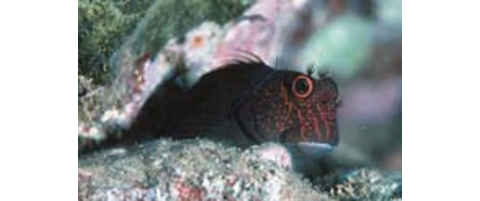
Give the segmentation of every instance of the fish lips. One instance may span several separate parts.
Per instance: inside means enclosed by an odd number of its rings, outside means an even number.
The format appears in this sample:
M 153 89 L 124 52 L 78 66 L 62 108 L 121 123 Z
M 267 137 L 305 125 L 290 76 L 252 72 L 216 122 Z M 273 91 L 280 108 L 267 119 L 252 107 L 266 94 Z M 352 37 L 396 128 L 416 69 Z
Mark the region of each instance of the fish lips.
M 315 156 L 322 156 L 331 152 L 336 146 L 336 144 L 329 143 L 325 142 L 311 141 L 301 141 L 298 139 L 287 139 L 287 136 L 295 136 L 296 132 L 295 134 L 296 129 L 292 128 L 285 131 L 280 134 L 280 142 L 296 147 L 301 152 L 308 155 Z
M 298 142 L 296 145 L 301 152 L 308 155 L 317 156 L 323 156 L 323 155 L 331 153 L 335 146 L 327 143 L 309 142 Z

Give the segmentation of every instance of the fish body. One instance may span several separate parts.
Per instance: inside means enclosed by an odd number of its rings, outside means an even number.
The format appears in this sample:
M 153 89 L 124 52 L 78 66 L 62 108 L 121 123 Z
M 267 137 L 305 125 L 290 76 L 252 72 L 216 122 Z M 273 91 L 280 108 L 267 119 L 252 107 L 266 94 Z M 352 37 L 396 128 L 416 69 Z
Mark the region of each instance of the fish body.
M 330 148 L 338 144 L 338 128 L 336 120 L 336 109 L 338 102 L 338 89 L 334 80 L 326 76 L 315 79 L 309 75 L 292 71 L 275 69 L 258 60 L 235 61 L 205 75 L 190 89 L 183 89 L 174 83 L 174 79 L 169 80 L 155 92 L 145 104 L 131 130 L 137 133 L 148 133 L 160 137 L 184 138 L 199 137 L 204 137 L 229 141 L 241 146 L 245 146 L 265 142 L 276 142 L 302 145 L 302 147 L 313 147 Z

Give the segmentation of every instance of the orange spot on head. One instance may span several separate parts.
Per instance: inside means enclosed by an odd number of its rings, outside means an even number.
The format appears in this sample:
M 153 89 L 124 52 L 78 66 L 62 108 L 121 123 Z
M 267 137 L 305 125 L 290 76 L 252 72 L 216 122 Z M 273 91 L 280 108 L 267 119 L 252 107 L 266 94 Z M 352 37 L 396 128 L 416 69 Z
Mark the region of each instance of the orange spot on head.
M 192 45 L 194 48 L 198 48 L 204 45 L 205 41 L 204 37 L 200 36 L 202 35 L 198 35 L 194 37 L 193 40 Z

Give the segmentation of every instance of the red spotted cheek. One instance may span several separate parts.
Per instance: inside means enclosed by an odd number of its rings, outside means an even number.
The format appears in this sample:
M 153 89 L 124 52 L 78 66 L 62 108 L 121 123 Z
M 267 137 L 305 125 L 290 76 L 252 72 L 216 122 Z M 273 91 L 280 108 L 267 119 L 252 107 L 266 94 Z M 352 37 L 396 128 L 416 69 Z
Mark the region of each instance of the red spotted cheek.
M 329 114 L 328 112 L 326 116 L 329 121 L 334 121 L 336 119 L 336 115 L 335 112 L 329 112 Z

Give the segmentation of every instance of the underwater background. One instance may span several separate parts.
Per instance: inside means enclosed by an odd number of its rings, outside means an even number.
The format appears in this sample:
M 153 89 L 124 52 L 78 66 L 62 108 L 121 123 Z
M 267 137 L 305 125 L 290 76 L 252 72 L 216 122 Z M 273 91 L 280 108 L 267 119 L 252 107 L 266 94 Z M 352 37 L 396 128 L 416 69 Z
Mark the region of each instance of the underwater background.
M 328 1 L 316 0 L 233 0 L 229 1 L 211 0 L 140 0 L 136 1 L 118 0 L 78 0 L 78 7 L 78 129 L 79 163 L 78 168 L 79 200 L 401 200 L 402 190 L 402 83 L 402 13 L 400 0 L 332 0 Z M 335 80 L 338 85 L 341 103 L 337 110 L 339 145 L 330 153 L 314 158 L 296 158 L 279 143 L 264 143 L 244 149 L 204 138 L 182 139 L 161 138 L 133 143 L 124 131 L 130 127 L 148 98 L 175 72 L 181 70 L 183 75 L 178 84 L 186 88 L 194 86 L 201 77 L 223 65 L 236 49 L 254 53 L 270 66 L 280 64 L 289 70 L 305 73 L 312 64 L 315 72 L 325 72 Z M 110 146 L 112 139 L 123 146 Z

